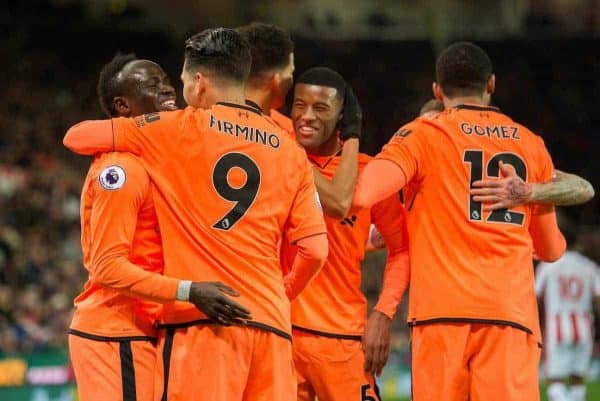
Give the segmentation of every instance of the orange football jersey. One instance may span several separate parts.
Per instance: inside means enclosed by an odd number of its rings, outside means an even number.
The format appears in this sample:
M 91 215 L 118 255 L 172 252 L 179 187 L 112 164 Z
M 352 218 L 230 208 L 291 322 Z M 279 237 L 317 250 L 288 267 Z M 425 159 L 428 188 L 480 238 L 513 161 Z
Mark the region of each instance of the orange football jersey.
M 329 254 L 325 264 L 320 271 L 292 303 L 292 323 L 294 328 L 303 329 L 328 335 L 347 336 L 359 336 L 363 334 L 367 313 L 367 301 L 361 290 L 361 262 L 364 257 L 367 240 L 372 222 L 388 238 L 393 238 L 387 242 L 394 244 L 402 244 L 403 250 L 407 250 L 408 246 L 404 215 L 404 211 L 397 194 L 367 209 L 351 210 L 347 217 L 341 220 L 324 215 L 329 246 Z M 331 179 L 338 167 L 341 158 L 339 154 L 331 157 L 320 157 L 309 154 L 309 159 L 314 167 L 327 179 Z M 285 243 L 282 252 L 283 267 L 289 266 L 293 260 L 294 247 Z M 359 172 L 371 158 L 364 154 L 359 154 Z M 387 308 L 392 316 L 400 299 L 400 295 L 394 304 Z
M 283 233 L 293 242 L 308 236 L 325 233 L 325 226 L 318 205 L 312 171 L 303 151 L 288 135 L 254 107 L 220 102 L 208 110 L 189 108 L 172 112 L 150 114 L 132 119 L 119 118 L 111 120 L 115 150 L 132 152 L 139 155 L 155 186 L 154 201 L 160 223 L 165 261 L 164 275 L 195 281 L 220 281 L 232 287 L 242 295 L 235 299 L 251 311 L 253 320 L 248 324 L 289 337 L 290 329 L 289 303 L 285 293 L 279 260 L 279 249 Z M 178 302 L 164 306 L 164 323 L 190 322 L 206 317 L 189 303 Z
M 526 330 L 540 339 L 536 300 L 533 288 L 532 240 L 528 230 L 532 213 L 536 213 L 536 205 L 521 206 L 510 210 L 483 212 L 483 204 L 473 201 L 470 191 L 471 183 L 477 180 L 499 177 L 499 161 L 511 164 L 519 176 L 529 182 L 543 182 L 552 178 L 553 164 L 541 138 L 500 112 L 497 108 L 464 105 L 446 110 L 433 119 L 416 119 L 399 130 L 377 157 L 395 162 L 404 173 L 410 189 L 408 220 L 411 263 L 409 321 L 415 324 L 440 321 L 463 321 L 505 324 Z
M 291 137 L 295 139 L 295 132 L 292 120 L 287 116 L 274 109 L 270 109 L 270 116 L 271 120 L 281 128 L 287 132 L 288 132 Z
M 126 291 L 136 292 L 136 286 L 148 278 L 153 288 L 148 297 L 156 295 L 155 299 L 168 298 L 175 299 L 178 281 L 160 276 L 163 269 L 163 258 L 158 223 L 152 199 L 151 183 L 145 170 L 133 155 L 122 153 L 106 153 L 96 158 L 90 167 L 83 188 L 81 198 L 81 221 L 83 261 L 90 274 L 83 291 L 75 300 L 75 309 L 71 329 L 82 333 L 108 337 L 154 336 L 153 322 L 157 319 L 159 304 L 127 295 Z M 114 264 L 103 263 L 109 255 L 121 255 Z M 129 275 L 127 268 L 136 273 L 135 283 L 126 282 Z M 162 296 L 153 292 L 163 292 Z M 163 284 L 158 286 L 159 278 Z M 103 284 L 114 286 L 110 288 Z

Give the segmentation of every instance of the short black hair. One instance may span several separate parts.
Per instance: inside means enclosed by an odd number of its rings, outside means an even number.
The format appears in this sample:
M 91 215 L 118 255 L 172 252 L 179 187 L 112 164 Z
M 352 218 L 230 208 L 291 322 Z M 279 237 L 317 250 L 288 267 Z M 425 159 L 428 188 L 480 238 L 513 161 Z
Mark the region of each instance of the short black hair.
M 472 43 L 468 42 L 457 42 L 446 48 L 439 56 L 436 62 L 436 76 L 437 81 L 445 95 L 450 97 L 464 95 L 477 95 L 484 92 L 488 81 L 492 73 L 492 63 L 489 57 L 483 49 Z
M 286 67 L 289 62 L 289 56 L 294 50 L 294 45 L 288 32 L 281 28 L 275 25 L 256 22 L 235 29 L 247 40 L 252 54 L 252 65 L 250 75 L 251 79 L 257 77 L 274 69 Z
M 219 78 L 243 84 L 248 78 L 252 62 L 252 58 L 249 46 L 247 42 L 239 33 L 232 29 L 224 28 L 218 28 L 214 29 L 207 29 L 190 37 L 185 43 L 185 55 L 186 69 L 190 70 L 203 69 Z
M 297 84 L 305 84 L 323 86 L 335 88 L 337 91 L 337 95 L 340 100 L 344 100 L 345 96 L 347 84 L 343 77 L 339 73 L 332 69 L 327 67 L 314 67 L 303 72 L 297 80 Z
M 100 73 L 97 89 L 98 98 L 102 109 L 108 117 L 118 117 L 118 113 L 115 108 L 113 101 L 114 97 L 123 96 L 121 82 L 117 77 L 118 75 L 128 63 L 138 60 L 137 56 L 132 53 L 125 54 L 117 53 L 112 60 L 103 66 Z

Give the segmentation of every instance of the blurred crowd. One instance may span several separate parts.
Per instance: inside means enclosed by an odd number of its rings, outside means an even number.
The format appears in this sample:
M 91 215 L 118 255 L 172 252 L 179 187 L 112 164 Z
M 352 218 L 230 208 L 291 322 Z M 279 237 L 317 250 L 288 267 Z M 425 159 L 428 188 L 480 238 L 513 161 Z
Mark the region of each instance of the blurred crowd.
M 30 26 L 15 27 L 12 39 L 0 41 L 0 58 L 7 69 L 0 79 L 4 95 L 0 97 L 0 275 L 0 355 L 66 345 L 66 329 L 70 321 L 73 299 L 80 291 L 87 275 L 81 264 L 79 217 L 79 197 L 88 159 L 69 154 L 62 146 L 61 139 L 66 129 L 79 120 L 102 117 L 94 92 L 100 66 L 118 50 L 143 50 L 137 53 L 163 64 L 175 83 L 179 74 L 180 50 L 172 43 L 171 49 L 153 53 L 154 46 L 139 41 L 140 33 L 115 32 L 111 38 L 105 29 L 88 29 L 84 34 L 71 24 L 51 32 Z M 495 104 L 543 136 L 559 168 L 581 174 L 593 183 L 597 192 L 600 187 L 600 159 L 596 155 L 600 149 L 598 102 L 599 82 L 595 77 L 600 61 L 576 42 L 535 43 L 510 41 L 482 43 L 496 63 L 498 89 Z M 363 105 L 365 121 L 364 151 L 374 154 L 400 126 L 414 117 L 422 104 L 429 98 L 435 54 L 429 42 L 317 42 L 296 37 L 297 72 L 324 62 L 340 71 L 351 83 Z M 599 202 L 597 197 L 592 203 L 567 210 L 568 217 L 579 227 L 588 255 L 600 262 Z M 385 254 L 375 253 L 365 261 L 363 287 L 371 302 L 377 298 Z M 408 331 L 403 321 L 406 306 L 404 302 L 396 320 L 394 347 L 406 348 Z M 67 49 L 87 49 L 93 44 L 93 52 L 88 51 L 83 66 L 78 53 L 65 54 L 65 41 Z M 62 49 L 55 51 L 49 42 Z M 164 39 L 161 45 L 171 43 Z

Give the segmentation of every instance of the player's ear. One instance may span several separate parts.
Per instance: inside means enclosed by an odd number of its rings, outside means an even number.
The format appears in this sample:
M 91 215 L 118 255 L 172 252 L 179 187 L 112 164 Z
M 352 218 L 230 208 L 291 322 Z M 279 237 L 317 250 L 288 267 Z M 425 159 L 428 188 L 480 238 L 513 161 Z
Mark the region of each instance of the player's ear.
M 281 75 L 277 72 L 272 75 L 270 80 L 271 82 L 272 93 L 278 93 L 281 85 Z
M 131 108 L 127 99 L 127 98 L 118 96 L 120 97 L 117 97 L 113 98 L 113 104 L 116 111 L 118 115 L 125 116 L 127 116 L 131 114 Z
M 432 84 L 432 90 L 434 98 L 440 101 L 443 101 L 443 93 L 440 86 L 434 81 Z
M 203 74 L 200 72 L 196 72 L 194 76 L 194 80 L 196 84 L 196 95 L 199 97 L 205 92 L 207 88 L 210 84 L 208 77 Z
M 486 92 L 491 95 L 492 94 L 495 92 L 496 81 L 495 74 L 492 74 L 489 78 L 486 87 Z

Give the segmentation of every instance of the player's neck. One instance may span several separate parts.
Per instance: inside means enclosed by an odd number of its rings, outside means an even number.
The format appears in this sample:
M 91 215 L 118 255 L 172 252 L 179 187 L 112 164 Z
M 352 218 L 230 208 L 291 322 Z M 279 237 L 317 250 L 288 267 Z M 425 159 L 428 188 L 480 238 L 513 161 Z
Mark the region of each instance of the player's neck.
M 252 87 L 249 84 L 245 91 L 246 99 L 251 101 L 257 104 L 261 109 L 264 114 L 269 114 L 271 107 L 272 97 L 273 97 L 270 89 L 267 89 Z
M 221 88 L 213 93 L 214 97 L 214 103 L 220 102 L 240 104 L 243 105 L 245 104 L 245 94 L 243 88 L 237 87 L 228 87 L 224 88 Z
M 306 148 L 307 153 L 311 155 L 324 157 L 333 156 L 340 150 L 342 146 L 336 135 L 335 139 L 322 144 L 320 146 L 313 148 Z
M 463 97 L 443 98 L 444 108 L 452 108 L 461 105 L 465 105 L 488 106 L 489 104 L 485 99 L 479 96 L 465 96 Z

